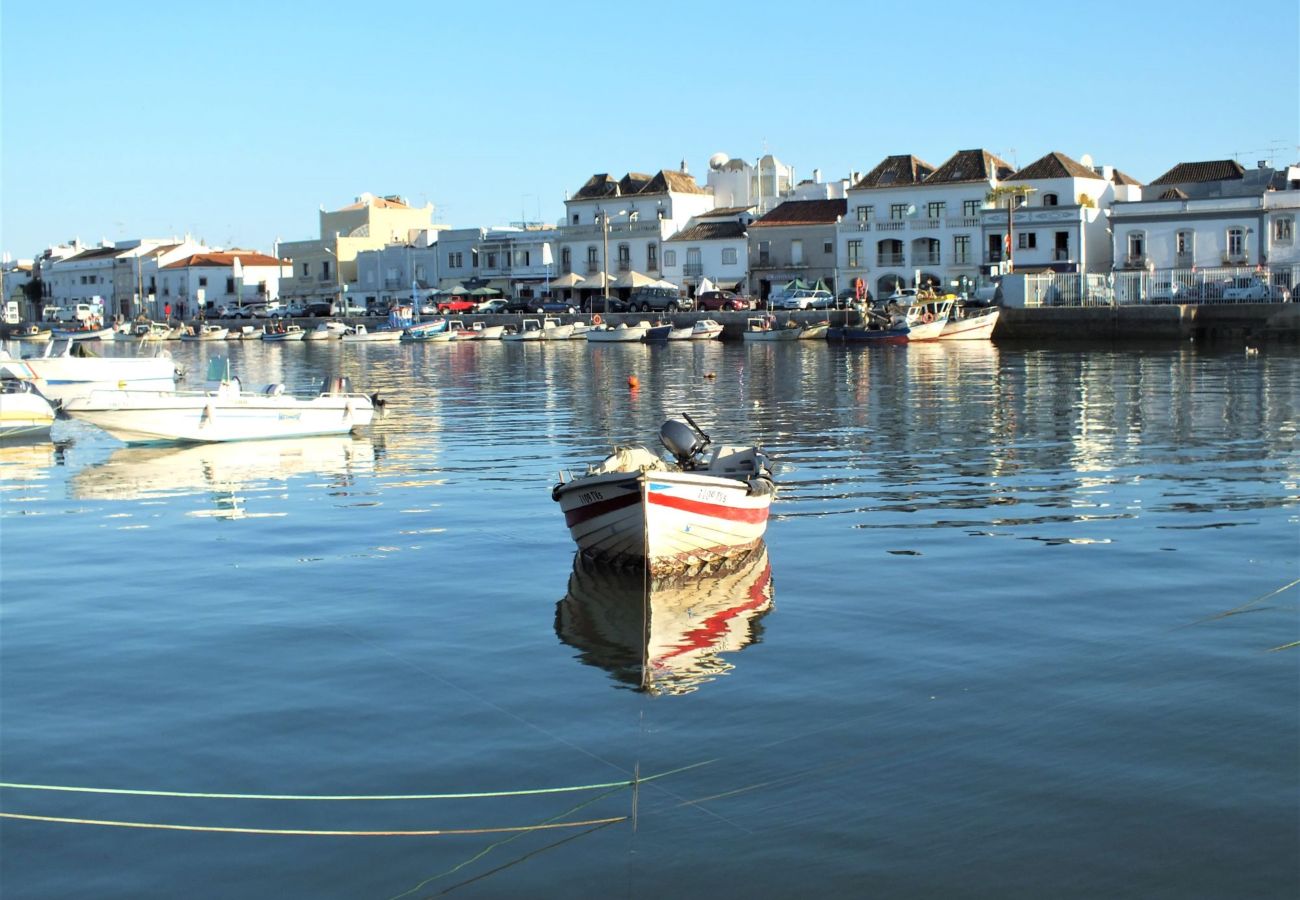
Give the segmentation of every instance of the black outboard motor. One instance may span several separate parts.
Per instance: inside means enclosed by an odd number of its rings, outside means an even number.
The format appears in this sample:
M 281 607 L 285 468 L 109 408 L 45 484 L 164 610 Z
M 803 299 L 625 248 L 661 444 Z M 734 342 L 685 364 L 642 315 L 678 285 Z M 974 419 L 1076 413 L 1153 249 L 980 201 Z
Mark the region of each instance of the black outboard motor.
M 709 442 L 709 438 L 697 429 L 676 420 L 668 420 L 661 426 L 660 433 L 661 442 L 683 468 L 693 468 L 695 457 L 701 453 Z

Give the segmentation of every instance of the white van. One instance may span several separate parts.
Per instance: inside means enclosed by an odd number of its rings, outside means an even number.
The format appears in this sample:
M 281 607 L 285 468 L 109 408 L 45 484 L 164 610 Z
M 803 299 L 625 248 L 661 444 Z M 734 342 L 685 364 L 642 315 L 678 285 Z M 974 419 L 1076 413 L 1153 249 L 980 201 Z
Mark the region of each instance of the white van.
M 42 309 L 41 321 L 46 322 L 55 322 L 66 321 L 63 317 L 64 311 L 62 307 L 54 306 L 47 306 Z

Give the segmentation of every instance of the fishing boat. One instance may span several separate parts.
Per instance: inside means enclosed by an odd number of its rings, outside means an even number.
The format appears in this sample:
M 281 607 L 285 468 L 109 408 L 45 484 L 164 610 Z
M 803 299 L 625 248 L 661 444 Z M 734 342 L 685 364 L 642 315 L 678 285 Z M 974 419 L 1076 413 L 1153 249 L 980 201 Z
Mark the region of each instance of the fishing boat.
M 0 439 L 6 440 L 42 438 L 48 436 L 55 417 L 55 411 L 50 402 L 33 388 L 30 382 L 6 377 L 0 384 Z
M 933 300 L 919 300 L 908 307 L 905 318 L 908 334 L 908 343 L 935 340 L 939 339 L 950 317 L 954 302 L 950 299 L 937 299 Z
M 369 331 L 364 324 L 359 323 L 347 327 L 346 331 L 341 335 L 341 340 L 348 343 L 359 342 L 397 342 L 401 340 L 403 331 L 394 329 L 381 329 L 374 331 Z
M 721 324 L 711 319 L 704 319 L 695 321 L 690 329 L 689 340 L 712 340 L 720 338 L 724 330 Z M 675 334 L 670 334 L 670 339 L 678 339 Z
M 668 341 L 675 326 L 670 323 L 658 323 L 650 326 L 642 340 L 648 343 L 662 343 Z
M 558 638 L 579 651 L 582 663 L 606 670 L 619 685 L 657 695 L 688 694 L 734 668 L 728 657 L 756 641 L 760 620 L 772 609 L 774 600 L 773 576 L 765 542 L 749 554 L 692 576 L 651 579 L 648 585 L 642 572 L 596 565 L 577 553 L 565 597 L 557 604 L 555 626 Z
M 784 341 L 795 340 L 799 338 L 801 330 L 800 326 L 792 320 L 783 325 L 778 324 L 775 314 L 758 317 L 749 317 L 743 336 L 744 341 Z
M 573 329 L 570 335 L 570 340 L 586 340 L 586 334 L 596 326 L 589 322 L 576 321 L 572 323 Z
M 193 326 L 187 326 L 179 338 L 184 342 L 224 341 L 229 331 L 226 327 L 205 323 L 201 323 Z
M 15 341 L 31 343 L 45 343 L 52 340 L 53 334 L 51 330 L 41 328 L 35 324 L 29 324 L 16 329 L 10 332 L 9 339 Z
M 643 321 L 633 325 L 622 323 L 615 325 L 608 323 L 604 323 L 595 326 L 586 333 L 586 340 L 590 343 L 623 343 L 642 342 L 646 334 L 650 330 L 651 326 L 649 322 Z
M 408 342 L 443 342 L 452 340 L 456 337 L 451 331 L 450 324 L 447 319 L 439 317 L 426 322 L 410 325 L 403 330 L 400 340 Z
M 318 324 L 314 329 L 308 330 L 304 336 L 304 341 L 325 341 L 339 339 L 347 330 L 348 326 L 341 322 L 329 321 Z
M 801 340 L 817 340 L 825 338 L 830 326 L 829 320 L 802 325 L 798 337 Z
M 137 325 L 133 335 L 139 340 L 147 342 L 160 342 L 172 339 L 173 328 L 165 322 L 144 322 Z
M 197 443 L 345 434 L 372 422 L 375 400 L 366 394 L 353 393 L 346 378 L 328 378 L 318 394 L 301 398 L 285 394 L 282 385 L 274 384 L 256 392 L 243 392 L 238 378 L 230 374 L 228 360 L 212 360 L 213 367 L 224 367 L 224 373 L 213 389 L 190 391 L 101 390 L 67 401 L 63 410 L 70 416 L 87 422 L 128 443 L 193 442 Z
M 567 340 L 571 338 L 575 329 L 572 324 L 562 323 L 559 319 L 553 318 L 544 318 L 542 323 L 543 331 L 543 336 L 545 340 Z
M 265 326 L 260 338 L 265 342 L 274 342 L 278 343 L 300 341 L 304 339 L 305 333 L 301 327 L 295 324 L 281 325 L 275 326 Z
M 78 342 L 47 343 L 44 355 L 15 360 L 0 351 L 0 374 L 29 382 L 52 403 L 61 404 L 74 397 L 87 394 L 94 390 L 120 387 L 145 390 L 173 390 L 179 374 L 183 374 L 167 351 L 162 349 L 155 356 L 97 356 Z
M 561 507 L 573 539 L 587 558 L 601 564 L 647 568 L 653 576 L 694 570 L 751 552 L 763 538 L 775 489 L 767 456 L 756 446 L 711 445 L 711 439 L 685 414 L 686 423 L 671 419 L 660 428 L 660 439 L 674 459 L 667 462 L 643 446 L 616 447 L 611 455 L 579 477 L 561 475 L 551 494 Z
M 524 319 L 517 330 L 507 330 L 502 335 L 501 340 L 509 342 L 540 341 L 545 339 L 544 331 L 541 322 L 535 319 Z
M 53 330 L 52 337 L 56 339 L 72 341 L 90 341 L 94 340 L 111 341 L 115 339 L 115 330 L 111 327 L 104 327 L 86 326 L 77 328 L 65 329 L 61 328 Z
M 999 318 L 1001 309 L 997 306 L 986 306 L 965 305 L 960 302 L 954 305 L 952 315 L 948 318 L 938 339 L 944 341 L 967 340 L 990 340 Z

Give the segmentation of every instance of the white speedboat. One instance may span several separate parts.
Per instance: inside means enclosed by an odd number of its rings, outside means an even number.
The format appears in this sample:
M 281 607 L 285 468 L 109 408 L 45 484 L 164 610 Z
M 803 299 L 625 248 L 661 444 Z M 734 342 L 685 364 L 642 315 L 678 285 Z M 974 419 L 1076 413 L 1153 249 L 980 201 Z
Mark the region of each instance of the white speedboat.
M 42 438 L 48 436 L 55 417 L 55 410 L 48 400 L 34 390 L 30 382 L 5 378 L 0 388 L 0 439 Z
M 723 332 L 723 325 L 711 319 L 702 319 L 695 322 L 690 328 L 689 340 L 711 340 L 719 338 Z M 670 340 L 677 339 L 675 334 L 670 334 Z
M 346 379 L 327 379 L 320 393 L 303 399 L 284 394 L 282 385 L 270 385 L 261 392 L 242 392 L 238 378 L 231 377 L 227 375 L 212 391 L 156 391 L 104 390 L 71 400 L 63 407 L 69 416 L 86 421 L 129 443 L 190 442 L 198 443 L 345 434 L 372 421 L 375 401 L 368 395 L 350 392 Z
M 948 341 L 953 340 L 990 340 L 1000 316 L 1000 307 L 994 306 L 980 308 L 963 306 L 959 304 L 954 307 L 952 315 L 947 319 L 938 340 Z
M 502 339 L 506 329 L 506 325 L 489 325 L 479 322 L 475 322 L 469 327 L 478 333 L 478 340 L 483 341 L 498 341 Z
M 617 682 L 655 695 L 690 693 L 734 668 L 728 657 L 756 641 L 759 620 L 771 610 L 774 600 L 773 576 L 766 545 L 762 543 L 752 553 L 730 564 L 689 576 L 646 580 L 643 573 L 597 565 L 576 554 L 566 596 L 557 605 L 555 627 L 558 638 L 582 652 L 579 658 L 585 664 L 605 669 Z
M 173 327 L 164 322 L 146 322 L 137 325 L 134 334 L 138 340 L 148 342 L 160 342 L 172 339 Z
M 181 371 L 167 351 L 160 349 L 155 356 L 98 356 L 86 351 L 80 344 L 66 342 L 60 352 L 53 352 L 60 346 L 52 343 L 46 346 L 45 355 L 25 358 L 19 361 L 0 355 L 0 373 L 7 372 L 11 377 L 30 382 L 49 401 L 58 404 L 98 389 L 119 388 L 146 390 L 172 390 Z
M 533 319 L 526 319 L 521 322 L 518 330 L 504 332 L 500 340 L 511 342 L 534 341 L 540 341 L 546 338 L 540 321 Z
M 567 340 L 571 338 L 574 331 L 574 327 L 572 323 L 562 324 L 559 319 L 551 318 L 545 318 L 543 321 L 543 334 L 545 340 Z
M 374 331 L 369 331 L 364 324 L 359 323 L 349 327 L 341 336 L 342 342 L 397 342 L 401 340 L 403 331 L 396 329 L 381 329 Z
M 649 322 L 642 321 L 633 326 L 623 322 L 616 325 L 603 323 L 594 327 L 586 333 L 586 338 L 589 343 L 630 342 L 642 342 L 652 326 Z
M 747 320 L 747 326 L 742 338 L 746 341 L 784 341 L 797 340 L 802 330 L 797 323 L 790 321 L 781 326 L 774 315 L 752 317 Z
M 305 333 L 303 340 L 308 341 L 326 341 L 339 339 L 346 331 L 348 326 L 341 322 L 329 321 L 320 324 Z
M 571 535 L 584 555 L 597 563 L 647 568 L 653 576 L 693 570 L 752 552 L 763 538 L 775 489 L 768 460 L 759 447 L 719 445 L 709 450 L 710 440 L 687 415 L 688 425 L 671 419 L 660 428 L 660 439 L 675 459 L 668 463 L 644 447 L 621 447 L 581 477 L 561 478 L 551 494 L 560 505 Z
M 305 334 L 304 330 L 296 324 L 274 326 L 265 326 L 260 336 L 264 342 L 291 342 L 304 340 Z
M 570 335 L 570 339 L 586 340 L 587 333 L 595 327 L 592 323 L 579 321 L 572 323 L 573 329 Z
M 115 339 L 115 330 L 111 327 L 83 327 L 68 329 L 53 329 L 53 337 L 56 339 L 72 341 L 90 341 L 94 340 L 111 341 Z
M 180 337 L 181 341 L 189 342 L 224 341 L 229 331 L 226 327 L 204 323 L 193 326 L 186 326 Z

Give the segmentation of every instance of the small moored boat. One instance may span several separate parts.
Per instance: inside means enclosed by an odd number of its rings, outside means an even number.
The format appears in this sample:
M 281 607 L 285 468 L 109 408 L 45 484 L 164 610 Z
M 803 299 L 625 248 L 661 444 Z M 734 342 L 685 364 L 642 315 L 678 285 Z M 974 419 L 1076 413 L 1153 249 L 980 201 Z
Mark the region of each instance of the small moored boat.
M 304 330 L 296 324 L 268 326 L 261 333 L 261 339 L 265 342 L 272 342 L 283 343 L 303 340 L 305 336 Z
M 395 329 L 382 329 L 374 331 L 369 331 L 364 324 L 359 323 L 349 327 L 341 336 L 342 342 L 397 342 L 401 340 L 403 331 Z
M 37 343 L 45 343 L 52 340 L 53 334 L 51 330 L 41 328 L 34 323 L 21 327 L 10 332 L 9 339 L 20 342 Z
M 31 387 L 31 383 L 6 377 L 0 384 L 0 439 L 8 440 L 30 438 L 41 438 L 48 435 L 55 417 L 55 410 L 48 400 Z
M 642 321 L 633 326 L 623 322 L 616 325 L 605 323 L 594 327 L 585 334 L 586 340 L 590 343 L 622 343 L 641 342 L 651 327 L 650 322 Z
M 792 320 L 783 325 L 778 324 L 775 314 L 758 317 L 752 317 L 747 320 L 747 326 L 743 334 L 744 341 L 786 341 L 799 339 L 801 329 L 799 325 Z
M 228 329 L 221 326 L 203 323 L 196 326 L 187 326 L 180 339 L 184 342 L 196 342 L 226 340 Z

